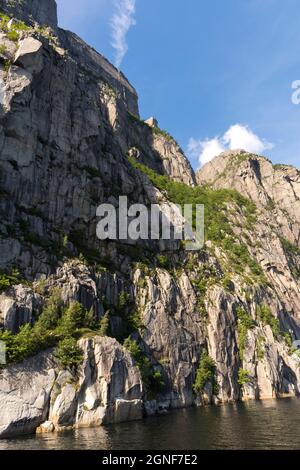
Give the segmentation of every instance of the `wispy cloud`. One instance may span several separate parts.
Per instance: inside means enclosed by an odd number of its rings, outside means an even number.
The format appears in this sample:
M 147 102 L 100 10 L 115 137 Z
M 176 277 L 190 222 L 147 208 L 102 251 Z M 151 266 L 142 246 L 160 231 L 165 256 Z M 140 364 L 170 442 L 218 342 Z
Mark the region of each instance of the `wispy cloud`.
M 116 10 L 113 16 L 111 21 L 112 37 L 112 45 L 116 52 L 115 57 L 115 64 L 117 68 L 120 68 L 122 62 L 128 50 L 128 46 L 126 38 L 127 34 L 131 27 L 136 24 L 135 16 L 135 12 L 136 0 L 115 0 L 115 6 Z
M 240 149 L 257 154 L 261 154 L 265 151 L 273 148 L 273 144 L 258 136 L 247 126 L 239 124 L 235 124 L 228 129 L 222 137 L 216 137 L 212 139 L 198 140 L 190 137 L 187 150 L 191 158 L 199 160 L 199 165 L 201 166 L 208 162 L 221 153 L 227 150 L 235 150 Z

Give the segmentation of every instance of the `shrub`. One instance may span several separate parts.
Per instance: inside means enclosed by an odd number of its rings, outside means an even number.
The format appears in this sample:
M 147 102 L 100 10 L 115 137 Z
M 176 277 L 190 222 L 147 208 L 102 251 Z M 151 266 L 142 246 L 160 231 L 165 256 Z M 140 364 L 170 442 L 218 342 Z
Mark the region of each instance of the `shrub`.
M 63 352 L 67 351 L 67 347 L 77 342 L 75 338 L 85 335 L 88 328 L 89 333 L 91 328 L 96 328 L 96 323 L 94 319 L 93 312 L 85 310 L 78 302 L 71 303 L 69 307 L 64 310 L 59 290 L 55 289 L 52 293 L 39 318 L 34 326 L 27 324 L 21 327 L 19 333 L 13 334 L 7 331 L 0 331 L 0 340 L 4 341 L 6 345 L 7 364 L 19 362 L 26 358 L 34 355 L 40 351 L 55 346 L 59 342 L 62 347 L 57 349 L 60 351 L 61 365 L 67 362 L 63 357 Z M 70 348 L 75 353 L 70 356 L 70 361 L 67 365 L 71 368 L 73 361 L 81 356 L 75 354 L 77 350 Z
M 14 269 L 9 272 L 1 271 L 0 269 L 0 293 L 4 291 L 11 286 L 19 283 L 22 282 L 22 279 L 19 272 Z
M 20 37 L 19 33 L 15 30 L 14 29 L 9 31 L 6 34 L 7 38 L 12 41 L 17 42 L 18 42 L 18 41 Z
M 255 322 L 251 317 L 243 308 L 239 307 L 238 306 L 236 313 L 237 313 L 238 321 L 238 343 L 240 359 L 243 360 L 243 357 L 247 342 L 247 337 L 248 331 L 249 329 L 253 329 L 255 326 Z
M 240 368 L 238 372 L 238 384 L 241 386 L 243 386 L 251 382 L 251 378 L 250 374 L 247 370 Z
M 217 395 L 219 391 L 218 386 L 216 380 L 216 365 L 214 360 L 210 357 L 206 351 L 204 351 L 201 356 L 199 366 L 196 372 L 196 378 L 193 387 L 195 393 L 199 394 L 203 392 L 205 386 L 209 381 L 212 383 L 213 391 L 214 395 Z
M 70 336 L 74 334 L 78 330 L 82 328 L 89 328 L 91 329 L 96 328 L 96 322 L 95 322 L 92 310 L 88 311 L 78 302 L 72 302 L 67 309 L 64 310 L 60 320 L 58 324 L 57 331 L 60 335 L 65 336 Z
M 109 311 L 105 313 L 105 314 L 101 319 L 99 325 L 99 332 L 100 336 L 109 336 L 110 326 Z
M 158 255 L 156 258 L 158 267 L 163 268 L 161 269 L 169 270 L 170 268 L 170 264 L 168 258 L 164 255 Z
M 162 390 L 165 384 L 163 380 L 162 375 L 160 371 L 155 370 L 149 359 L 146 355 L 141 349 L 137 342 L 128 337 L 124 342 L 124 346 L 130 353 L 136 362 L 137 365 L 140 370 L 143 382 L 147 391 L 149 398 L 155 398 Z
M 269 307 L 265 305 L 261 305 L 257 307 L 257 314 L 260 321 L 265 325 L 269 325 L 272 331 L 275 338 L 277 338 L 280 334 L 280 323 L 278 319 L 274 317 Z
M 55 351 L 55 356 L 58 360 L 59 364 L 62 369 L 69 369 L 73 370 L 77 368 L 79 364 L 83 361 L 84 356 L 82 351 L 77 344 L 77 342 L 74 338 L 70 337 L 66 337 L 58 343 L 58 345 Z
M 58 289 L 54 289 L 51 294 L 42 312 L 39 317 L 35 326 L 37 330 L 45 331 L 54 329 L 57 325 L 62 312 L 63 305 L 61 297 L 61 291 Z

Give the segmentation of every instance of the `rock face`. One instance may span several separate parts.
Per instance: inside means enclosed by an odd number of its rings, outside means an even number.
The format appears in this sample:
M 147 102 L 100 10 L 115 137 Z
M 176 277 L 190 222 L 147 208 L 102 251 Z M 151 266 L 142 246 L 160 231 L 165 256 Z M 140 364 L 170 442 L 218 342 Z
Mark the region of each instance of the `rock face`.
M 139 419 L 146 414 L 162 413 L 171 408 L 300 394 L 299 357 L 292 343 L 300 338 L 300 208 L 300 179 L 298 169 L 284 166 L 274 166 L 265 158 L 240 151 L 225 153 L 203 167 L 196 176 L 177 142 L 154 121 L 142 121 L 139 116 L 137 93 L 128 80 L 103 57 L 72 33 L 56 28 L 55 2 L 17 2 L 1 0 L 0 9 L 28 22 L 28 28 L 19 32 L 19 39 L 13 42 L 2 31 L 0 41 L 5 47 L 0 55 L 0 76 L 2 87 L 0 120 L 0 320 L 4 335 L 17 334 L 22 325 L 35 323 L 54 289 L 60 292 L 62 306 L 67 307 L 75 301 L 91 312 L 95 323 L 107 319 L 106 337 L 99 337 L 99 323 L 94 332 L 82 330 L 79 342 L 84 358 L 77 371 L 60 370 L 52 351 L 42 352 L 20 364 L 9 366 L 0 373 L 0 437 L 30 432 L 50 432 L 68 428 Z M 120 196 L 127 196 L 129 203 L 157 204 L 164 215 L 184 190 L 190 195 L 205 194 L 209 210 L 212 199 L 219 202 L 208 214 L 209 228 L 204 249 L 189 253 L 179 241 L 98 241 L 96 235 L 97 205 L 110 202 L 118 212 Z M 129 336 L 139 350 L 130 352 L 121 345 Z M 207 374 L 205 356 L 210 358 L 209 379 L 202 386 L 200 378 Z M 16 268 L 20 274 L 15 286 L 11 274 Z M 33 23 L 49 25 L 52 29 L 39 27 Z
M 50 432 L 74 426 L 78 427 L 95 426 L 103 423 L 127 421 L 141 419 L 143 414 L 142 399 L 143 392 L 140 373 L 129 354 L 113 338 L 105 338 L 95 337 L 91 339 L 82 339 L 79 344 L 84 353 L 84 361 L 76 377 L 67 371 L 60 371 L 50 351 L 43 353 L 17 366 L 8 368 L 1 373 L 0 388 L 0 437 L 6 437 L 33 432 Z
M 41 53 L 42 43 L 34 38 L 27 38 L 19 42 L 19 47 L 15 59 L 15 63 L 20 66 L 32 73 L 40 73 L 43 67 L 43 62 Z
M 21 285 L 17 285 L 10 288 L 10 290 L 0 295 L 0 323 L 5 329 L 14 333 L 18 332 L 19 327 L 27 323 L 33 323 L 35 316 L 39 311 L 41 306 L 41 297 L 29 288 Z
M 35 357 L 34 361 L 28 360 L 17 366 L 6 369 L 1 373 L 0 390 L 0 437 L 7 437 L 34 432 L 37 427 L 46 420 L 50 396 L 55 378 L 54 362 L 49 358 L 47 353 L 43 353 Z
M 42 25 L 47 25 L 53 28 L 57 28 L 57 6 L 55 0 L 0 0 L 0 9 L 6 12 L 10 15 L 14 17 L 22 20 L 26 22 L 36 22 Z

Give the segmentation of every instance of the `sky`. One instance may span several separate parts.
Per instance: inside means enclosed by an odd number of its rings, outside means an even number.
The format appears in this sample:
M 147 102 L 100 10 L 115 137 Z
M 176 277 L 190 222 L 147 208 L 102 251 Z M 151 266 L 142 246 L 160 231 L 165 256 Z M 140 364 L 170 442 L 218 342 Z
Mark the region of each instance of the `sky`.
M 138 92 L 141 118 L 156 116 L 161 127 L 171 133 L 185 151 L 195 169 L 222 151 L 229 149 L 240 148 L 269 157 L 276 163 L 287 163 L 300 167 L 300 0 L 75 0 L 57 0 L 60 26 L 75 32 L 121 69 Z

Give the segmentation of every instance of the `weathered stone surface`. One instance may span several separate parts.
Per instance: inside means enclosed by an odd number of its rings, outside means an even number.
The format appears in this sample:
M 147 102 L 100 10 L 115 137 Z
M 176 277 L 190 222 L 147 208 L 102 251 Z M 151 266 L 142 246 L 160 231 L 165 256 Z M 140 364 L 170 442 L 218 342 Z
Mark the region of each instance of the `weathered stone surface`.
M 36 22 L 42 25 L 47 25 L 53 28 L 57 28 L 57 6 L 55 0 L 10 0 L 0 0 L 0 9 L 4 11 L 18 19 L 20 19 L 26 22 Z
M 12 366 L 0 372 L 0 437 L 7 437 L 34 432 L 36 428 L 45 421 L 47 417 L 50 395 L 55 379 L 55 365 L 50 357 L 48 353 L 41 353 L 33 359 L 29 359 L 16 366 Z
M 27 70 L 31 73 L 40 73 L 43 67 L 42 47 L 42 43 L 34 38 L 29 37 L 25 39 L 21 40 L 15 57 L 15 64 L 19 65 Z
M 51 353 L 43 353 L 16 366 L 11 366 L 0 373 L 0 438 L 37 431 L 41 433 L 75 427 L 95 426 L 107 423 L 127 421 L 141 419 L 143 415 L 143 393 L 141 376 L 130 355 L 115 339 L 95 337 L 92 339 L 83 339 L 79 341 L 79 345 L 82 349 L 84 354 L 84 363 L 79 369 L 76 377 L 67 371 L 59 371 Z
M 41 306 L 41 297 L 33 292 L 30 288 L 21 285 L 17 285 L 0 295 L 0 322 L 4 327 L 6 329 L 12 332 L 16 333 L 23 324 L 34 322 L 35 314 L 37 314 Z

